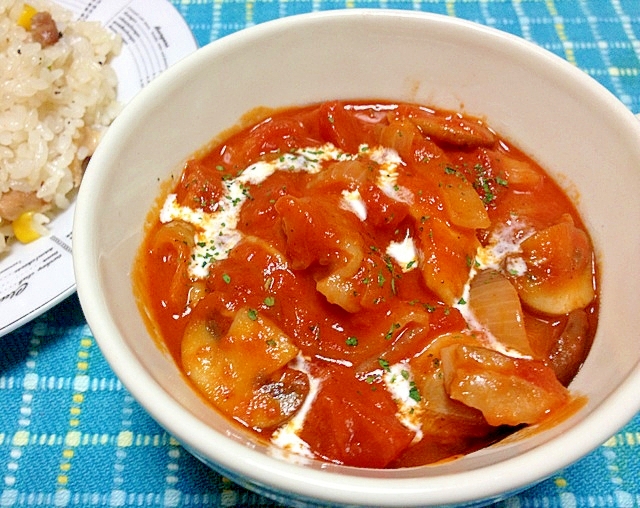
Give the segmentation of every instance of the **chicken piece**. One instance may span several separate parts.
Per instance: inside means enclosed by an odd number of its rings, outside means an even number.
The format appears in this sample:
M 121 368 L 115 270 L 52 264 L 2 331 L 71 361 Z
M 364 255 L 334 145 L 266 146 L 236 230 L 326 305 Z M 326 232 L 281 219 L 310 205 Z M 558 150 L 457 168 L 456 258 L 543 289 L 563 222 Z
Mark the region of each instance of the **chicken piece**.
M 214 320 L 209 321 L 194 317 L 184 333 L 181 350 L 182 364 L 188 376 L 208 400 L 224 413 L 249 427 L 258 430 L 277 427 L 289 419 L 301 406 L 309 391 L 308 377 L 305 373 L 290 368 L 286 365 L 296 357 L 298 350 L 289 337 L 267 318 L 257 315 L 255 310 L 244 308 L 238 311 L 226 333 L 221 332 L 219 323 Z
M 553 370 L 541 361 L 513 358 L 483 347 L 455 344 L 443 348 L 441 354 L 445 388 L 450 397 L 470 407 L 480 410 L 490 425 L 508 425 L 533 424 L 541 422 L 547 415 L 565 405 L 569 399 L 569 393 L 556 378 Z
M 595 296 L 593 277 L 593 251 L 589 237 L 583 230 L 575 226 L 570 218 L 537 232 L 522 243 L 522 255 L 527 264 L 527 272 L 523 275 L 515 278 L 514 283 L 524 304 L 537 311 L 549 315 L 563 315 L 577 309 L 584 308 L 592 302 Z
M 0 194 L 0 219 L 10 222 L 15 220 L 25 212 L 30 211 L 41 211 L 45 208 L 46 204 L 43 200 L 37 197 L 35 192 L 28 193 L 15 190 L 10 190 L 7 192 Z
M 49 12 L 44 11 L 42 12 L 37 12 L 31 19 L 31 26 L 30 30 L 34 41 L 40 43 L 43 48 L 57 43 L 61 36 L 56 24 Z

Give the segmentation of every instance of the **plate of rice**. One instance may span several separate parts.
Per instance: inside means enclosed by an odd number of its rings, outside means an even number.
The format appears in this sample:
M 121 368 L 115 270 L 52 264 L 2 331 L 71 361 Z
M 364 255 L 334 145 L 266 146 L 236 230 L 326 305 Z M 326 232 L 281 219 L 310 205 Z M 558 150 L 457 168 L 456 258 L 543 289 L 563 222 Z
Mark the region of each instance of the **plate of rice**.
M 196 49 L 197 45 L 185 21 L 167 0 L 34 0 L 28 1 L 0 0 L 0 336 L 11 332 L 75 292 L 71 243 L 75 196 L 88 162 L 102 136 L 123 106 L 143 87 L 171 65 Z

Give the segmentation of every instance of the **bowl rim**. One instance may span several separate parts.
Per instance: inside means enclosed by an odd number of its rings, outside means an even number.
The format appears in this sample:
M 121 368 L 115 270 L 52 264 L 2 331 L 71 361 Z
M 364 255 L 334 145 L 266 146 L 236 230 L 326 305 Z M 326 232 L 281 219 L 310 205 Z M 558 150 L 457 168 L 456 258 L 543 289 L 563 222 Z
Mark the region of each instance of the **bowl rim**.
M 297 498 L 358 505 L 365 496 L 382 506 L 437 505 L 447 503 L 466 503 L 517 492 L 549 476 L 595 449 L 629 421 L 640 408 L 634 389 L 640 389 L 640 371 L 636 362 L 634 369 L 612 394 L 576 425 L 552 440 L 555 453 L 549 454 L 549 442 L 509 459 L 469 471 L 425 477 L 395 477 L 391 469 L 386 476 L 364 477 L 365 469 L 343 468 L 338 472 L 305 468 L 258 452 L 215 432 L 173 399 L 147 371 L 139 372 L 135 355 L 120 335 L 108 312 L 106 301 L 95 282 L 99 275 L 95 244 L 85 210 L 90 210 L 91 195 L 98 190 L 101 175 L 95 171 L 96 160 L 106 157 L 114 138 L 107 134 L 99 146 L 79 192 L 73 229 L 74 269 L 76 273 L 78 295 L 88 323 L 105 358 L 125 387 L 153 418 L 189 450 L 223 472 L 264 487 L 267 492 L 282 492 Z M 470 21 L 433 13 L 387 9 L 349 9 L 299 14 L 265 22 L 225 36 L 201 48 L 160 75 L 137 95 L 114 122 L 109 132 L 118 132 L 127 121 L 146 109 L 145 100 L 203 61 L 225 51 L 237 42 L 259 41 L 293 25 L 322 22 L 336 18 L 373 17 L 405 17 L 472 31 L 479 36 L 505 43 L 508 51 L 523 52 L 567 76 L 602 100 L 640 137 L 640 127 L 630 111 L 598 82 L 560 57 L 520 37 Z M 459 488 L 465 484 L 474 486 L 470 491 Z

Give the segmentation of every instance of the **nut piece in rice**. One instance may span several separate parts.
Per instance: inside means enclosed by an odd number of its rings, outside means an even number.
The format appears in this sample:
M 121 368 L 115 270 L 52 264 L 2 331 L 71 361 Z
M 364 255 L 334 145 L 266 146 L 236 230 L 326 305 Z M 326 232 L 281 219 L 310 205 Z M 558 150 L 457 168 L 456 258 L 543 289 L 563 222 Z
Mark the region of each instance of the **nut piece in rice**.
M 68 206 L 72 192 L 79 184 L 88 158 L 92 155 L 101 136 L 121 108 L 117 100 L 117 78 L 109 63 L 120 51 L 121 39 L 97 22 L 74 21 L 72 13 L 58 5 L 45 0 L 22 1 L 0 0 L 0 253 L 7 251 L 15 235 L 13 222 L 25 212 L 37 218 L 33 226 L 37 233 L 43 233 L 42 213 L 52 214 Z M 32 33 L 31 20 L 34 13 L 49 13 L 60 37 L 52 43 L 38 42 L 39 37 Z

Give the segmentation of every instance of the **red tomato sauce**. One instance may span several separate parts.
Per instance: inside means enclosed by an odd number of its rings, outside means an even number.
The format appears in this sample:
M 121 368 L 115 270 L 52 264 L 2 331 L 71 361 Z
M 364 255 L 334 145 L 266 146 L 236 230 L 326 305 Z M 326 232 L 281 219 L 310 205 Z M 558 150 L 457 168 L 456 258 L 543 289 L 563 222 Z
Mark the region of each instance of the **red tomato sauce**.
M 591 239 L 572 201 L 540 166 L 476 118 L 412 104 L 336 101 L 278 111 L 236 132 L 186 163 L 179 181 L 171 190 L 172 204 L 154 212 L 134 269 L 134 285 L 154 330 L 202 396 L 226 416 L 263 439 L 319 460 L 360 467 L 393 468 L 421 465 L 460 456 L 493 443 L 520 428 L 548 421 L 572 403 L 568 386 L 589 352 L 597 324 L 597 275 Z

